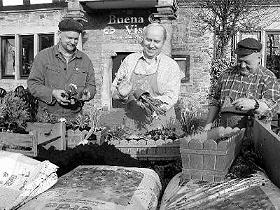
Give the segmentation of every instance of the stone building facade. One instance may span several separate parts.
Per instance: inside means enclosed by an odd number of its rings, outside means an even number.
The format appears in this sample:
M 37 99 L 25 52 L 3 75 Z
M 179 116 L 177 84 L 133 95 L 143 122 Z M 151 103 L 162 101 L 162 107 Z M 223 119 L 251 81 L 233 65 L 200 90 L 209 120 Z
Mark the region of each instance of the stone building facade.
M 67 17 L 72 17 L 84 22 L 85 32 L 80 38 L 79 49 L 83 50 L 91 59 L 95 68 L 97 91 L 95 98 L 86 106 L 93 106 L 111 110 L 119 106 L 117 102 L 112 101 L 110 91 L 112 81 L 120 63 L 127 54 L 141 50 L 141 32 L 145 26 L 154 21 L 163 23 L 169 33 L 164 48 L 164 52 L 174 58 L 180 65 L 185 77 L 181 82 L 181 96 L 184 106 L 191 105 L 206 111 L 207 101 L 207 96 L 210 84 L 210 77 L 209 73 L 214 44 L 213 34 L 209 31 L 203 31 L 197 16 L 199 8 L 194 7 L 186 1 L 162 0 L 146 0 L 142 1 L 130 0 L 107 1 L 71 0 L 54 0 L 50 3 L 32 4 L 28 1 L 23 1 L 23 5 L 11 6 L 5 6 L 5 0 L 0 0 L 1 75 L 0 86 L 10 91 L 20 84 L 26 87 L 26 80 L 33 58 L 39 50 L 57 43 L 58 24 L 61 19 Z M 269 56 L 274 56 L 278 53 L 280 30 L 279 6 L 275 6 L 266 8 L 271 10 L 270 18 L 266 18 L 260 23 L 260 27 L 255 31 L 239 33 L 233 40 L 232 47 L 239 40 L 247 36 L 252 36 L 261 40 L 264 46 L 263 66 L 269 64 L 277 71 L 278 65 L 267 62 Z M 7 55 L 10 55 L 10 62 L 8 59 Z

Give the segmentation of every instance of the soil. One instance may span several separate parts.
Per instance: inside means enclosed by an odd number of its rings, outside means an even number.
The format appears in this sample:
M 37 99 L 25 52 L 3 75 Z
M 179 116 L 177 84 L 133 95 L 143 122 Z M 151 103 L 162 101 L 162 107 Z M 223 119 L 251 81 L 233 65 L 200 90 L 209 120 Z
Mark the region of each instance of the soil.
M 35 159 L 40 160 L 38 161 L 48 160 L 58 166 L 59 166 L 57 173 L 59 177 L 69 172 L 75 168 L 80 165 L 110 165 L 117 166 L 134 167 L 138 167 L 149 168 L 155 170 L 158 174 L 161 180 L 164 189 L 168 183 L 175 175 L 181 171 L 181 160 L 165 160 L 158 161 L 138 160 L 133 158 L 129 155 L 123 153 L 113 146 L 106 143 L 99 145 L 90 143 L 86 145 L 80 145 L 74 148 L 61 151 L 62 150 L 57 150 L 53 147 L 46 149 L 43 147 L 38 146 L 38 155 Z

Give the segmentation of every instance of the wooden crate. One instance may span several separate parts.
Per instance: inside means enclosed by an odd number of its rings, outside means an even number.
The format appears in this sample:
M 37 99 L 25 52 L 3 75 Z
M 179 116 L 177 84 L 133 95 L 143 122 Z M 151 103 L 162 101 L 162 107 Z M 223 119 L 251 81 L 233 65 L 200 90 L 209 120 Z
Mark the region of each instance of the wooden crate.
M 208 137 L 207 132 L 205 132 L 192 136 L 188 136 L 180 139 L 180 150 L 183 168 L 182 172 L 184 179 L 195 179 L 209 181 L 219 181 L 223 180 L 229 169 L 233 161 L 239 152 L 241 143 L 244 133 L 245 129 L 241 129 L 230 136 L 221 140 L 214 140 Z
M 262 121 L 255 119 L 253 123 L 253 126 L 250 131 L 251 133 L 252 140 L 254 144 L 256 152 L 258 155 L 265 171 L 267 175 L 272 182 L 279 187 L 280 187 L 280 157 L 279 153 L 280 149 L 280 136 L 278 135 L 270 129 L 268 125 L 263 123 Z
M 58 150 L 65 150 L 68 148 L 72 148 L 76 146 L 79 142 L 83 140 L 88 133 L 88 131 L 86 130 L 80 131 L 79 129 L 75 130 L 69 129 L 66 130 L 66 126 L 65 122 L 51 123 L 40 123 L 36 122 L 34 123 L 28 123 L 27 128 L 26 130 L 30 132 L 37 132 L 38 134 L 38 144 L 43 146 L 47 149 L 52 146 L 53 146 Z M 101 132 L 97 132 L 95 133 L 97 136 L 97 140 L 93 143 L 102 144 L 100 140 Z
M 135 140 L 119 140 L 115 139 L 117 140 L 111 140 L 107 143 L 114 145 L 117 149 L 118 148 L 121 152 L 132 155 L 130 156 L 141 160 L 170 160 L 180 158 L 180 144 L 179 140 L 173 140 L 169 139 L 163 140 L 164 139 L 154 140 L 150 139 L 146 140 L 145 139 Z
M 1 132 L 0 133 L 0 150 L 3 150 L 13 152 L 21 153 L 27 156 L 36 157 L 37 155 L 37 150 L 38 138 L 37 133 L 21 134 L 17 133 Z
M 52 146 L 59 150 L 65 150 L 66 148 L 66 139 L 65 135 L 66 131 L 66 126 L 65 122 L 51 123 L 41 123 L 36 122 L 32 123 L 28 123 L 26 130 L 30 132 L 37 133 L 38 137 L 38 145 L 44 146 L 47 149 Z

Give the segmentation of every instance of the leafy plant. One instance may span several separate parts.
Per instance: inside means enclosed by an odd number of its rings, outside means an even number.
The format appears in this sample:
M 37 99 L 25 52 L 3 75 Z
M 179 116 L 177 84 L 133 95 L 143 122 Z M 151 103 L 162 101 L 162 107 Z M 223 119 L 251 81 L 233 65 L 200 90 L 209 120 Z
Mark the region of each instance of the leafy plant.
M 77 117 L 73 120 L 72 120 L 69 122 L 67 122 L 67 127 L 72 127 L 70 128 L 76 129 L 85 130 L 90 128 L 90 115 L 88 113 L 84 112 L 80 113 L 79 113 Z
M 59 120 L 56 116 L 48 112 L 47 108 L 43 108 L 41 114 L 40 118 L 36 120 L 38 121 L 36 122 L 47 123 L 57 123 Z
M 0 120 L 2 125 L 9 130 L 14 131 L 18 130 L 19 129 L 24 129 L 26 126 L 26 122 L 30 120 L 30 115 L 27 104 L 25 102 L 22 98 L 18 97 L 14 92 L 8 92 L 4 97 L 1 102 L 0 105 Z
M 181 115 L 180 124 L 181 122 L 182 129 L 186 136 L 189 135 L 191 135 L 199 132 L 202 131 L 205 121 L 202 117 L 198 112 L 190 111 L 192 110 L 182 111 Z

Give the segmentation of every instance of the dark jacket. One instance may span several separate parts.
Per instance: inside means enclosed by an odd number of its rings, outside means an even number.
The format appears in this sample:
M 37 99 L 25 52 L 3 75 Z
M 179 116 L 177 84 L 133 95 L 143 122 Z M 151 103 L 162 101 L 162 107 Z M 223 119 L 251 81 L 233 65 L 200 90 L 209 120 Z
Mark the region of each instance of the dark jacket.
M 58 49 L 58 45 L 45 49 L 39 52 L 36 56 L 33 63 L 32 67 L 31 72 L 27 81 L 27 85 L 32 95 L 39 99 L 39 104 L 38 111 L 45 109 L 51 114 L 55 115 L 59 117 L 65 117 L 73 115 L 81 110 L 82 106 L 63 106 L 57 103 L 54 97 L 52 97 L 52 93 L 53 89 L 61 89 L 65 90 L 70 83 L 75 84 L 78 89 L 78 96 L 81 97 L 81 93 L 85 87 L 90 91 L 91 99 L 94 97 L 96 91 L 94 71 L 92 63 L 88 56 L 84 53 L 78 50 L 75 53 L 71 60 L 67 63 L 65 59 Z

